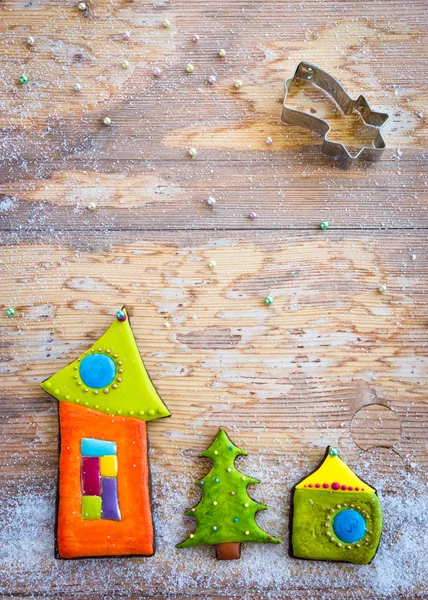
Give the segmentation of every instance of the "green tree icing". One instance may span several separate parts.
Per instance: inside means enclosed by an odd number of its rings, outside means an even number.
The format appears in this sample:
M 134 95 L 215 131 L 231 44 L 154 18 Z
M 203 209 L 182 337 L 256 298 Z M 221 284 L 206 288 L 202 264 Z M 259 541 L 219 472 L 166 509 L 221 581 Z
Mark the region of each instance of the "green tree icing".
M 202 498 L 198 505 L 184 514 L 194 517 L 196 521 L 196 529 L 186 540 L 177 545 L 178 549 L 204 544 L 214 545 L 227 542 L 251 542 L 280 543 L 280 540 L 263 531 L 256 523 L 255 516 L 259 510 L 266 510 L 268 507 L 251 499 L 246 491 L 249 484 L 260 483 L 257 479 L 246 476 L 235 468 L 234 463 L 237 456 L 248 454 L 232 443 L 223 429 L 221 429 L 210 447 L 199 456 L 209 458 L 213 464 L 209 473 L 203 478 L 196 482 L 202 493 Z

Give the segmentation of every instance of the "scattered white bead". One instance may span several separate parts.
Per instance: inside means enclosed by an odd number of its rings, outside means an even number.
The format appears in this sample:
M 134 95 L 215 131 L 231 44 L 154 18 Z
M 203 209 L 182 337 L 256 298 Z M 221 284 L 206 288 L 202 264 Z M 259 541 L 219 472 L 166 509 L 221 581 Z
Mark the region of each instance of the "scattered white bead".
M 88 209 L 92 211 L 96 209 L 96 204 L 94 202 L 90 202 L 87 206 Z
M 131 33 L 129 31 L 125 31 L 127 32 L 124 32 L 123 36 L 123 40 L 127 41 L 128 40 L 130 39 L 131 35 Z
M 199 36 L 198 34 L 194 34 L 191 39 L 192 43 L 195 44 L 199 41 Z
M 216 199 L 214 197 L 210 196 L 209 196 L 206 201 L 209 206 L 215 206 L 216 204 Z
M 216 262 L 213 260 L 211 260 L 208 264 L 209 267 L 212 268 L 216 267 Z
M 189 156 L 191 156 L 193 158 L 197 156 L 197 150 L 194 148 L 190 148 L 188 152 Z
M 103 120 L 104 125 L 108 126 L 111 125 L 112 122 L 110 117 L 105 117 Z
M 162 27 L 167 29 L 170 28 L 170 24 L 171 25 L 169 20 L 167 19 L 165 19 L 162 23 Z
M 382 294 L 384 294 L 385 293 L 387 288 L 386 289 L 386 285 L 383 284 L 379 286 L 378 291 Z
M 30 46 L 34 46 L 35 42 L 35 41 L 34 37 L 30 36 L 27 39 L 27 44 Z
M 235 89 L 239 89 L 243 87 L 242 86 L 243 84 L 241 80 L 236 80 L 234 83 L 234 85 Z
M 83 2 L 79 2 L 77 6 L 78 10 L 83 12 L 84 11 L 87 9 L 87 5 Z
M 194 71 L 194 68 L 192 64 L 190 63 L 188 64 L 187 64 L 185 68 L 186 72 L 191 73 Z
M 159 78 L 161 76 L 162 72 L 160 68 L 159 67 L 155 67 L 153 70 L 153 76 L 157 78 Z
M 267 137 L 266 139 L 266 143 L 267 145 L 271 145 L 273 142 L 273 141 L 272 137 Z
M 82 89 L 80 84 L 79 83 L 75 83 L 73 87 L 74 91 L 78 92 L 82 91 L 80 90 Z
M 219 49 L 218 52 L 218 56 L 222 58 L 224 58 L 226 54 L 226 51 L 223 49 Z
M 171 324 L 167 321 L 166 320 L 164 324 L 166 328 L 170 328 L 171 326 Z
M 129 61 L 125 60 L 121 63 L 122 68 L 126 70 L 127 69 L 129 68 Z
M 216 76 L 212 75 L 208 77 L 208 82 L 209 84 L 214 85 L 216 82 Z

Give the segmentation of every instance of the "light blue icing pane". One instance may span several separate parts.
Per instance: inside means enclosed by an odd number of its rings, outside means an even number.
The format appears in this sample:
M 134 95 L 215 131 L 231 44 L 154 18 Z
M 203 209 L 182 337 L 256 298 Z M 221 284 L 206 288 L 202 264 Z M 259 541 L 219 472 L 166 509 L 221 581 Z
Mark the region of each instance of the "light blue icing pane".
M 85 385 L 92 388 L 103 388 L 109 385 L 114 379 L 116 375 L 116 364 L 110 357 L 104 354 L 90 354 L 82 359 L 79 370 L 81 378 Z
M 97 457 L 117 454 L 117 446 L 115 442 L 113 442 L 91 438 L 83 438 L 81 441 L 81 452 L 82 456 L 91 457 Z
M 364 536 L 366 532 L 366 524 L 362 515 L 358 512 L 352 509 L 347 509 L 338 513 L 333 522 L 333 528 L 336 535 L 341 541 L 348 543 L 355 543 L 361 540 Z

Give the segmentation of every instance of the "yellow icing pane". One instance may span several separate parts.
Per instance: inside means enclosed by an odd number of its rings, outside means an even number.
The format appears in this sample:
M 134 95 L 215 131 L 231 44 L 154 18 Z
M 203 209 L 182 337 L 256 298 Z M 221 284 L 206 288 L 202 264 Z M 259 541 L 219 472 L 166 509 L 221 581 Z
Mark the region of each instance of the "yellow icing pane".
M 118 465 L 117 456 L 111 455 L 107 455 L 109 456 L 104 456 L 100 457 L 100 473 L 101 477 L 117 477 L 118 471 Z
M 331 491 L 337 489 L 337 491 L 348 492 L 352 493 L 356 491 L 363 491 L 367 493 L 375 493 L 375 490 L 360 479 L 343 461 L 339 456 L 332 456 L 328 453 L 326 458 L 318 469 L 307 477 L 303 481 L 296 485 L 296 489 L 306 488 L 310 488 L 323 490 L 327 489 Z M 346 489 L 342 488 L 342 486 L 346 486 Z M 328 487 L 324 486 L 328 483 Z M 339 483 L 339 488 L 336 487 Z
M 122 308 L 127 317 L 125 321 L 115 320 L 109 328 L 93 345 L 76 360 L 56 373 L 48 379 L 41 383 L 41 387 L 58 400 L 82 405 L 107 414 L 129 416 L 147 421 L 169 416 L 170 413 L 157 393 L 151 381 L 139 352 L 129 321 L 126 309 Z M 81 365 L 83 360 L 91 355 L 95 357 L 101 355 L 113 375 L 113 379 L 105 386 L 99 387 L 92 387 L 88 383 L 91 379 L 89 369 L 89 379 L 82 377 Z

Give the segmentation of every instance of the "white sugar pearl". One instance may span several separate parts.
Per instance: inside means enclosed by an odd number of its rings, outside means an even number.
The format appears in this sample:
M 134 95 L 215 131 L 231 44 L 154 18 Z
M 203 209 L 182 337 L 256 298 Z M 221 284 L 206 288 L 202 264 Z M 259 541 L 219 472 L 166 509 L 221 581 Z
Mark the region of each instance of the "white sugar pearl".
M 73 87 L 74 91 L 78 92 L 82 91 L 80 90 L 82 89 L 80 84 L 79 83 L 75 83 Z
M 161 76 L 162 72 L 160 68 L 159 67 L 155 67 L 153 70 L 153 76 L 158 78 L 159 77 Z
M 212 75 L 208 77 L 208 83 L 212 85 L 216 83 L 216 76 Z
M 222 58 L 224 58 L 226 54 L 226 51 L 223 49 L 219 49 L 218 52 L 218 56 Z
M 188 64 L 187 64 L 185 68 L 186 72 L 191 73 L 194 71 L 194 68 L 192 64 L 190 63 Z
M 88 209 L 92 211 L 96 209 L 96 204 L 94 202 L 90 202 L 87 206 Z
M 191 156 L 193 158 L 197 156 L 197 150 L 194 148 L 190 148 L 188 152 L 189 156 Z
M 108 126 L 111 125 L 112 122 L 110 117 L 105 117 L 103 120 L 104 125 Z
M 34 46 L 35 42 L 35 41 L 34 37 L 30 36 L 27 39 L 27 44 L 30 46 Z
M 128 69 L 129 67 L 129 62 L 126 60 L 122 62 L 121 65 L 123 69 Z
M 167 19 L 165 19 L 162 23 L 162 27 L 167 29 L 170 28 L 170 24 L 171 25 L 169 20 Z
M 241 80 L 236 80 L 234 83 L 234 85 L 235 89 L 239 89 L 243 87 L 242 86 L 243 84 Z
M 209 206 L 215 206 L 216 204 L 216 199 L 214 197 L 210 196 L 209 196 L 206 201 Z

